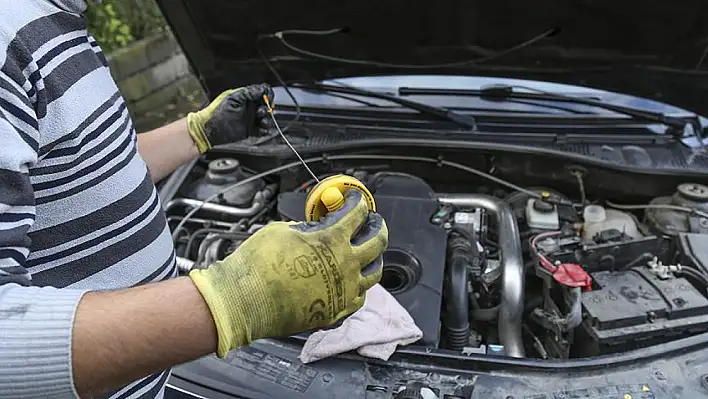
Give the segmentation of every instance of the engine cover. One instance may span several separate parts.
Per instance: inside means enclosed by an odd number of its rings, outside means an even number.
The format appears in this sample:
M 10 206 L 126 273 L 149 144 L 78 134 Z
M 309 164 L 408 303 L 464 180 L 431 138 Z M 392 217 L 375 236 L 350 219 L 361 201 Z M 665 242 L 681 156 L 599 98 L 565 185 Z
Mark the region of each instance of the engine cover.
M 423 338 L 416 344 L 437 348 L 440 337 L 440 321 L 447 234 L 443 228 L 430 223 L 430 218 L 437 210 L 438 204 L 433 191 L 425 182 L 415 177 L 404 175 L 375 176 L 367 186 L 374 195 L 378 212 L 385 218 L 389 231 L 389 245 L 384 255 L 384 269 L 381 285 L 394 295 L 401 305 L 407 309 L 423 333 Z M 303 192 L 285 192 L 278 197 L 278 213 L 286 220 L 305 221 L 304 208 L 307 194 Z

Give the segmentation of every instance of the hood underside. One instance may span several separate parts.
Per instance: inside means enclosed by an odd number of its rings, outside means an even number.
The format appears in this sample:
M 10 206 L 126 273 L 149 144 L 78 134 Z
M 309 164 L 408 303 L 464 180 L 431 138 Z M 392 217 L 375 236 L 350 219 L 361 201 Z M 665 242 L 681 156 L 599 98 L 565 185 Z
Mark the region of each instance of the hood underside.
M 286 81 L 309 81 L 352 76 L 402 74 L 446 74 L 511 77 L 582 85 L 655 99 L 708 116 L 708 23 L 708 3 L 698 0 L 678 2 L 551 0 L 477 2 L 472 1 L 424 2 L 386 1 L 330 2 L 307 0 L 294 2 L 275 0 L 267 2 L 212 0 L 157 0 L 208 94 L 212 96 L 227 88 L 263 81 L 277 84 L 277 80 L 265 65 L 259 49 Z M 286 33 L 290 30 L 323 30 L 342 29 L 327 35 Z M 326 60 L 299 50 L 329 56 Z M 275 33 L 285 31 L 284 42 Z

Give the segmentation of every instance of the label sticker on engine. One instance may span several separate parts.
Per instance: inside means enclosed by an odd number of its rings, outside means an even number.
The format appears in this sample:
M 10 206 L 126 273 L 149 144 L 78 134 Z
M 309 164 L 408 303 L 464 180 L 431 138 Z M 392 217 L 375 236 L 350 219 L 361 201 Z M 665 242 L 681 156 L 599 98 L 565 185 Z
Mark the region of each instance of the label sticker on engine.
M 648 384 L 632 384 L 630 385 L 620 385 L 559 391 L 550 393 L 544 393 L 525 396 L 524 399 L 578 399 L 582 398 L 587 399 L 605 399 L 609 398 L 628 399 L 657 399 Z
M 244 346 L 232 352 L 227 356 L 226 361 L 232 365 L 266 380 L 292 390 L 304 393 L 309 387 L 318 374 L 318 371 L 297 361 L 291 361 L 249 346 Z

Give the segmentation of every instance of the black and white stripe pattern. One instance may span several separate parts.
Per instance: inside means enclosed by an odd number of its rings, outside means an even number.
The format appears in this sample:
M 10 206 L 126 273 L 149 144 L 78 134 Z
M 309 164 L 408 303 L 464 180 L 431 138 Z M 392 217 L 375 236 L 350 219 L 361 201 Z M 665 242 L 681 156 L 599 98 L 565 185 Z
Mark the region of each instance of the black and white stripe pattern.
M 106 59 L 96 42 L 86 31 L 86 23 L 80 13 L 85 5 L 84 0 L 0 0 L 0 115 L 0 251 L 0 314 L 15 306 L 26 306 L 25 317 L 0 318 L 0 336 L 18 336 L 0 344 L 0 359 L 19 359 L 21 367 L 11 361 L 0 361 L 0 393 L 13 392 L 20 397 L 50 396 L 54 397 L 75 396 L 70 375 L 69 346 L 56 345 L 69 339 L 75 305 L 85 290 L 117 289 L 176 277 L 175 257 L 169 230 L 151 176 L 137 150 L 137 137 L 125 104 L 110 74 Z M 131 384 L 106 396 L 121 399 L 162 397 L 169 370 Z M 33 304 L 41 313 L 58 315 L 43 326 L 41 317 L 32 315 Z M 46 348 L 28 348 L 30 340 L 35 347 L 43 338 L 46 333 Z M 43 374 L 38 370 L 56 370 L 43 380 L 31 380 Z M 53 296 L 63 308 L 51 309 Z M 65 358 L 56 354 L 67 349 Z M 41 367 L 32 373 L 32 364 Z
M 164 371 L 166 372 L 159 373 L 145 379 L 137 381 L 121 389 L 102 396 L 103 399 L 116 399 L 139 398 L 151 398 L 162 397 L 164 396 L 165 384 L 170 375 L 169 371 Z

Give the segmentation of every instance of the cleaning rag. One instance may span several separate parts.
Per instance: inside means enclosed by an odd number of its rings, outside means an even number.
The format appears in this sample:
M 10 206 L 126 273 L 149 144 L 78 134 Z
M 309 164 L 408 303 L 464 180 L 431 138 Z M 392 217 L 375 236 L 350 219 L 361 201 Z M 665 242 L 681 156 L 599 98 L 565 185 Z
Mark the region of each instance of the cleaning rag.
M 356 349 L 359 354 L 366 357 L 388 360 L 398 345 L 408 345 L 420 339 L 423 335 L 406 309 L 402 307 L 394 297 L 380 285 L 376 284 L 368 290 L 363 307 L 343 321 L 342 325 L 334 329 L 318 331 L 310 335 L 302 349 L 299 358 L 303 363 L 309 363 L 335 355 Z

